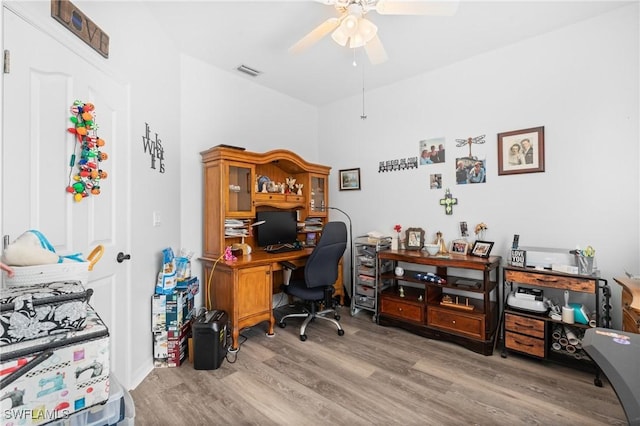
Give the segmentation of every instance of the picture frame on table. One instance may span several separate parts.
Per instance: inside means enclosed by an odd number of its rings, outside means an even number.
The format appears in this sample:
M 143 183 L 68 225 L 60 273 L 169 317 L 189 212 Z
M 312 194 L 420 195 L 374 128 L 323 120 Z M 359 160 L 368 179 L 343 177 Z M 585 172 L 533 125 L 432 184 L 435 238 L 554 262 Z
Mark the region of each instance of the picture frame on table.
M 470 253 L 471 255 L 484 258 L 488 258 L 492 249 L 494 242 L 484 241 L 480 240 L 476 240 L 474 243 Z
M 360 168 L 354 168 L 352 169 L 347 169 L 339 170 L 339 190 L 361 190 Z
M 405 248 L 408 250 L 421 250 L 424 245 L 425 241 L 424 237 L 425 231 L 421 228 L 408 228 L 406 231 L 406 239 Z
M 498 175 L 506 175 L 541 172 L 545 172 L 545 155 L 544 126 L 531 128 L 500 133 L 498 135 Z
M 455 240 L 451 241 L 449 251 L 452 253 L 466 255 L 469 249 L 469 242 L 465 240 L 461 239 L 457 240 Z

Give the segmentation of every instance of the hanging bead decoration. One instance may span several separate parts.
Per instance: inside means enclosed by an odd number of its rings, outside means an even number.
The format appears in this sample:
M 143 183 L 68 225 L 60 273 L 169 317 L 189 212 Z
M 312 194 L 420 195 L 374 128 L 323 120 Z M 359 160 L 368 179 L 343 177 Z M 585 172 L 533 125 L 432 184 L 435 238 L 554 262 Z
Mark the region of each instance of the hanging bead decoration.
M 93 104 L 76 100 L 70 109 L 72 114 L 70 121 L 75 125 L 67 130 L 76 136 L 78 144 L 71 156 L 69 180 L 66 191 L 73 194 L 75 202 L 79 202 L 90 195 L 100 195 L 100 182 L 107 178 L 107 173 L 100 167 L 102 162 L 108 159 L 108 155 L 102 151 L 105 141 L 97 136 L 97 126 L 95 122 L 95 109 Z M 76 165 L 76 152 L 79 152 L 80 158 Z M 77 164 L 77 168 L 74 174 L 74 168 Z

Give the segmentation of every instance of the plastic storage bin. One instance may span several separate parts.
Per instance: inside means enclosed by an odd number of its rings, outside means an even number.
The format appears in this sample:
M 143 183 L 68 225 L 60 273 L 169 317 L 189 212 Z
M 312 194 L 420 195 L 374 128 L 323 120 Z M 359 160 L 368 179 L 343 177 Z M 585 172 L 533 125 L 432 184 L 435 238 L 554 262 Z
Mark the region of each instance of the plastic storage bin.
M 106 403 L 94 406 L 82 411 L 73 414 L 66 419 L 61 420 L 48 424 L 48 426 L 109 426 L 121 424 L 133 424 L 134 411 L 133 401 L 130 395 L 119 383 L 113 375 L 109 376 L 109 397 Z M 127 408 L 127 403 L 131 406 Z

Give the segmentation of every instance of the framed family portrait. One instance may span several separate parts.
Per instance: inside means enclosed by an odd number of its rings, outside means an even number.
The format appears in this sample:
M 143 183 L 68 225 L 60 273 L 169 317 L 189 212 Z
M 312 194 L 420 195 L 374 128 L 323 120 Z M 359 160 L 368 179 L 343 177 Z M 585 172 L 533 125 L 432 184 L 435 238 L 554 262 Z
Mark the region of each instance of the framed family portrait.
M 461 240 L 453 240 L 450 245 L 450 252 L 453 253 L 462 254 L 466 255 L 469 247 L 469 245 L 468 241 L 460 239 Z
M 406 231 L 406 242 L 405 246 L 407 250 L 421 250 L 424 245 L 425 240 L 424 239 L 425 231 L 421 228 L 408 228 Z
M 490 242 L 486 241 L 476 240 L 473 245 L 471 251 L 471 255 L 477 256 L 479 257 L 488 258 L 490 254 L 492 248 L 495 242 Z
M 498 175 L 504 175 L 528 173 L 545 172 L 544 126 L 532 128 L 512 131 L 498 134 Z
M 361 190 L 360 173 L 360 168 L 355 168 L 353 169 L 345 169 L 339 171 L 339 188 L 342 192 L 342 190 Z

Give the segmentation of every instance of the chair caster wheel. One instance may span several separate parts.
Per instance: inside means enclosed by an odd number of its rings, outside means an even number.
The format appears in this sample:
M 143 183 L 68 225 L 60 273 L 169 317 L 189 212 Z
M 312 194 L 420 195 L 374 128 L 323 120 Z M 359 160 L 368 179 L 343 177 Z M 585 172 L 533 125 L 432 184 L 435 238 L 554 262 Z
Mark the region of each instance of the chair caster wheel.
M 280 328 L 284 328 L 286 327 L 286 323 L 280 322 L 279 321 L 278 325 Z
M 344 330 L 340 329 L 341 330 L 337 330 L 339 331 L 337 332 L 339 336 L 343 336 L 344 334 Z
M 334 317 L 338 322 L 340 320 L 340 316 L 339 314 L 335 314 Z
M 307 336 L 305 335 L 300 335 L 300 340 L 304 342 L 305 341 L 307 340 Z

